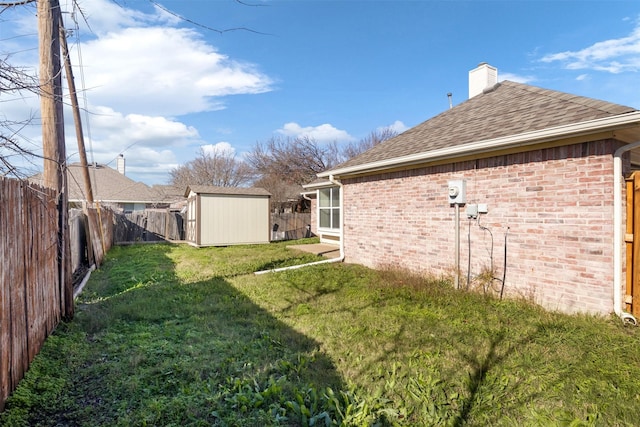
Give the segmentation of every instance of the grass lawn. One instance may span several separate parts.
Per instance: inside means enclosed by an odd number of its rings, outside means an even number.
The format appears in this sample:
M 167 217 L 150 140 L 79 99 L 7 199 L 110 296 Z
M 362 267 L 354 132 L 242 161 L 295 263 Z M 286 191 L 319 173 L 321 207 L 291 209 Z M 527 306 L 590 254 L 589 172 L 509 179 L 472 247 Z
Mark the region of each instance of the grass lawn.
M 254 271 L 317 260 L 315 256 L 289 251 L 284 242 L 267 245 L 196 249 L 188 246 L 152 245 L 113 248 L 78 299 L 75 320 L 60 325 L 46 343 L 0 417 L 2 426 L 296 426 L 317 425 L 498 426 L 502 425 L 635 426 L 640 422 L 640 329 L 622 325 L 615 317 L 571 316 L 548 312 L 522 301 L 501 301 L 479 294 L 453 290 L 447 281 L 412 276 L 399 271 L 374 271 L 357 265 L 326 264 L 255 277 Z

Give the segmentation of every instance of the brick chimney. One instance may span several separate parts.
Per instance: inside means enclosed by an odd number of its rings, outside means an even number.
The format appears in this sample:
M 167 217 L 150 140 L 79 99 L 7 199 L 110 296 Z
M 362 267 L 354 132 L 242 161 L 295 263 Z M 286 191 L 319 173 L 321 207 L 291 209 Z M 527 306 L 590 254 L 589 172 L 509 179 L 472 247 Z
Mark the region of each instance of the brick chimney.
M 123 154 L 119 154 L 119 155 L 117 158 L 117 171 L 123 175 L 125 175 L 125 159 Z
M 484 62 L 477 65 L 479 66 L 469 72 L 469 99 L 477 95 L 482 94 L 484 90 L 493 86 L 498 82 L 498 69 Z

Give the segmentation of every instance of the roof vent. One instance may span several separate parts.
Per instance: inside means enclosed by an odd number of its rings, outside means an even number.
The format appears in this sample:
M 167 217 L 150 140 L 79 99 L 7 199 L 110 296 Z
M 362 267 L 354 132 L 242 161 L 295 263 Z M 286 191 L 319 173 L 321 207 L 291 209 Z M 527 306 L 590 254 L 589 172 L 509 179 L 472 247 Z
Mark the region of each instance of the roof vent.
M 477 95 L 482 94 L 485 89 L 494 86 L 498 81 L 498 69 L 484 62 L 477 65 L 479 66 L 469 72 L 469 99 Z

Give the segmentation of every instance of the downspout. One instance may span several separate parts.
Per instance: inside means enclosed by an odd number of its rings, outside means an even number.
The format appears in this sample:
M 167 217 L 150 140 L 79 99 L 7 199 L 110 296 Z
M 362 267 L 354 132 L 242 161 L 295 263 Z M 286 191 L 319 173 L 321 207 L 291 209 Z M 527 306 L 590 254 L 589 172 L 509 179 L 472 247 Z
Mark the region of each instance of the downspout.
M 339 187 L 340 220 L 339 234 L 340 244 L 340 253 L 339 257 L 298 265 L 258 271 L 253 274 L 258 275 L 267 273 L 278 272 L 306 267 L 309 266 L 330 263 L 342 262 L 345 258 L 344 251 L 344 221 L 343 184 L 331 174 L 329 177 L 329 181 L 333 184 Z
M 627 152 L 635 148 L 640 147 L 640 141 L 624 146 L 615 151 L 613 158 L 614 189 L 613 193 L 614 197 L 614 213 L 613 217 L 614 237 L 613 260 L 614 264 L 613 281 L 613 302 L 615 314 L 621 318 L 623 322 L 628 322 L 637 325 L 637 320 L 633 315 L 622 310 L 621 288 L 622 284 L 622 198 L 621 190 L 622 182 L 622 155 Z

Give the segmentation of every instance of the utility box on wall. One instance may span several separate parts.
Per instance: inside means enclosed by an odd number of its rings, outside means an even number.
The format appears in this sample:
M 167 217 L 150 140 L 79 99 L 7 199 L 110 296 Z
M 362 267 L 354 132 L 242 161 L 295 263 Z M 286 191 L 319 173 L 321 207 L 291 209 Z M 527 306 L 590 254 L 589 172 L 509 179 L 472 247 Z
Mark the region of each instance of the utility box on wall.
M 448 194 L 449 204 L 456 204 L 460 205 L 466 203 L 466 180 L 453 180 L 448 182 Z
M 244 188 L 201 186 L 189 186 L 186 191 L 187 198 L 186 239 L 189 244 L 196 246 L 222 246 L 244 244 L 270 243 L 270 215 L 269 211 L 270 193 L 261 188 Z

